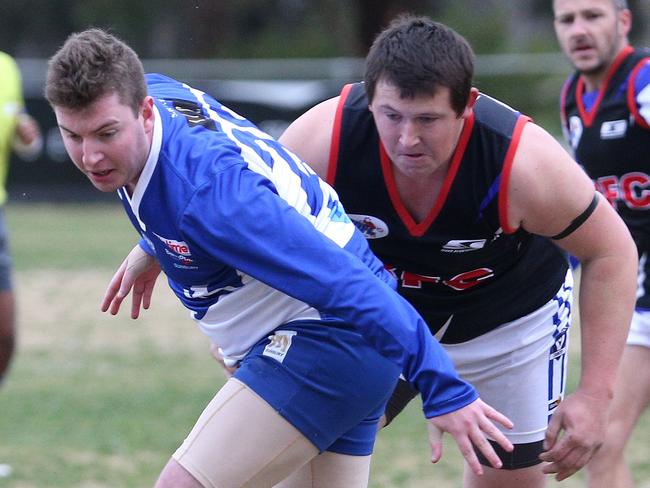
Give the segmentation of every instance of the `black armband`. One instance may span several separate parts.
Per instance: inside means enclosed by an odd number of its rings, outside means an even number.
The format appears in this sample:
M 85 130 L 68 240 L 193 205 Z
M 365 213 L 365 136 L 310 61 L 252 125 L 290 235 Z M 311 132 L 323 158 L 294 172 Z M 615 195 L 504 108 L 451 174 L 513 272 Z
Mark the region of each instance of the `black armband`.
M 566 237 L 576 230 L 580 226 L 585 222 L 595 209 L 598 203 L 600 193 L 596 192 L 591 202 L 584 212 L 583 212 L 578 216 L 570 223 L 568 227 L 561 232 L 551 237 L 554 240 L 558 240 Z
M 409 402 L 419 394 L 418 390 L 417 390 L 406 381 L 401 378 L 399 378 L 395 388 L 386 406 L 384 415 L 386 420 L 384 427 L 389 425 L 396 416 L 406 407 Z

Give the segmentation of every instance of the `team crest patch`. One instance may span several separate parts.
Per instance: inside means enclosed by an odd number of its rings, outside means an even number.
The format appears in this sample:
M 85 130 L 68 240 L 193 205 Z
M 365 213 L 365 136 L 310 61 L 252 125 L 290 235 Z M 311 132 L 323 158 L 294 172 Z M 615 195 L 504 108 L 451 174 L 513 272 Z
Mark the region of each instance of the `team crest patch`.
M 380 219 L 376 217 L 366 215 L 354 214 L 348 214 L 349 217 L 355 225 L 367 239 L 375 239 L 382 238 L 388 235 L 389 232 L 388 225 Z
M 278 362 L 282 363 L 292 343 L 292 337 L 298 333 L 294 331 L 280 330 L 275 332 L 275 334 L 269 337 L 270 342 L 264 349 L 262 354 L 277 360 Z
M 583 131 L 583 126 L 580 117 L 576 116 L 571 116 L 569 119 L 568 130 L 569 134 L 569 141 L 571 148 L 575 150 L 578 145 L 582 135 Z

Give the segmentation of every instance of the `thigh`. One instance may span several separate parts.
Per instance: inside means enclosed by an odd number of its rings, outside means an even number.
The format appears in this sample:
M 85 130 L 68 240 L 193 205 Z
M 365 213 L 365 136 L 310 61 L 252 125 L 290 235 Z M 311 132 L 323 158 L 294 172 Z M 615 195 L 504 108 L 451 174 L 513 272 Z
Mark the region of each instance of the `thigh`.
M 283 326 L 257 344 L 244 359 L 235 374 L 236 378 L 246 384 L 316 445 L 320 451 L 331 451 L 341 454 L 364 456 L 372 453 L 378 423 L 399 376 L 399 367 L 378 353 L 351 327 L 305 323 L 291 323 Z
M 543 449 L 543 441 L 550 417 L 563 398 L 567 374 L 568 333 L 571 318 L 572 288 L 570 279 L 552 300 L 531 314 L 509 323 L 477 338 L 462 344 L 444 345 L 461 377 L 475 386 L 482 399 L 512 420 L 514 428 L 503 432 L 516 447 L 512 455 L 495 446 L 506 469 L 518 469 L 540 463 L 538 457 Z
M 324 452 L 312 460 L 296 472 L 278 484 L 273 488 L 366 488 L 368 484 L 371 456 L 352 456 L 328 452 Z
M 205 487 L 269 487 L 285 478 L 318 454 L 318 449 L 304 436 L 252 390 L 238 380 L 231 378 L 210 402 L 183 443 L 172 457 Z

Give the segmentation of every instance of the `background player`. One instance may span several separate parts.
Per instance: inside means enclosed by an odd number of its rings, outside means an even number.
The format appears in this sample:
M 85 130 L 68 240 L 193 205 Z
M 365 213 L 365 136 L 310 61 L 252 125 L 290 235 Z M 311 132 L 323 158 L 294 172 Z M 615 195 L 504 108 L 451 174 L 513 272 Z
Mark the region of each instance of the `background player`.
M 618 488 L 633 486 L 633 476 L 624 459 L 624 450 L 638 419 L 650 402 L 650 264 L 647 259 L 650 248 L 650 200 L 647 195 L 650 188 L 650 172 L 647 159 L 650 146 L 650 51 L 643 49 L 635 49 L 629 44 L 628 35 L 633 19 L 626 0 L 555 0 L 553 4 L 557 37 L 563 51 L 576 70 L 563 87 L 561 102 L 563 129 L 578 161 L 595 182 L 597 188 L 617 210 L 629 228 L 636 243 L 639 256 L 638 296 L 612 402 L 609 426 L 602 446 L 587 467 L 589 487 Z
M 0 382 L 1 382 L 11 362 L 15 345 L 15 299 L 11 274 L 12 270 L 7 231 L 4 214 L 4 205 L 7 201 L 6 182 L 11 151 L 14 150 L 22 159 L 32 159 L 40 153 L 42 146 L 42 140 L 39 127 L 36 121 L 25 112 L 20 72 L 16 63 L 8 54 L 0 51 Z

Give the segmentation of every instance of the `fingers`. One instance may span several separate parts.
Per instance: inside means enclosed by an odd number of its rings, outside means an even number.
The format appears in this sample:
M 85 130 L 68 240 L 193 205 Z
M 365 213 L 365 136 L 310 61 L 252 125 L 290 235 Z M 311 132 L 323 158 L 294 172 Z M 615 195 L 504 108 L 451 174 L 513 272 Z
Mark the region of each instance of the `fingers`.
M 106 312 L 110 309 L 110 313 L 114 315 L 119 311 L 119 308 L 124 296 L 120 297 L 118 295 L 121 287 L 122 281 L 126 267 L 127 261 L 125 260 L 115 273 L 109 284 L 101 303 L 101 311 Z
M 479 405 L 482 410 L 483 418 L 479 417 L 478 429 L 473 431 L 471 439 L 476 448 L 485 456 L 491 466 L 498 469 L 502 467 L 502 462 L 488 439 L 491 439 L 507 452 L 510 452 L 515 448 L 510 441 L 496 426 L 493 422 L 497 422 L 510 430 L 513 426 L 512 421 L 507 417 L 490 406 L 479 400 Z
M 136 246 L 129 254 L 118 269 L 110 282 L 101 304 L 102 312 L 110 311 L 113 316 L 118 313 L 122 302 L 132 289 L 133 291 L 131 310 L 131 318 L 138 319 L 141 308 L 148 309 L 150 305 L 156 279 L 161 270 L 155 259 L 144 252 L 140 247 Z
M 479 476 L 483 474 L 483 468 L 479 461 L 474 448 L 474 444 L 478 448 L 495 468 L 501 467 L 500 460 L 485 437 L 481 435 L 482 436 L 472 436 L 476 438 L 471 442 L 467 439 L 457 441 L 459 449 L 469 467 L 475 474 Z
M 454 437 L 460 451 L 470 468 L 476 475 L 483 475 L 483 469 L 474 450 L 473 441 L 486 457 L 494 466 L 495 462 L 500 468 L 500 461 L 490 444 L 479 430 L 470 436 L 474 439 L 470 442 L 470 437 L 460 435 L 450 432 Z M 429 438 L 431 449 L 431 459 L 432 463 L 436 463 L 441 459 L 443 446 L 442 439 L 443 431 L 439 428 L 430 420 L 427 422 Z
M 540 459 L 548 463 L 543 468 L 543 472 L 547 474 L 556 474 L 555 478 L 559 481 L 568 478 L 587 464 L 597 449 L 583 444 L 575 440 L 572 435 L 567 434 L 561 438 L 551 450 L 544 452 L 540 455 Z
M 474 402 L 454 412 L 431 419 L 432 423 L 442 431 L 449 432 L 454 438 L 462 455 L 465 459 L 470 469 L 477 475 L 483 475 L 483 469 L 476 454 L 475 448 L 479 450 L 494 469 L 502 467 L 502 462 L 487 437 L 495 439 L 506 451 L 512 450 L 513 446 L 494 424 L 492 419 L 499 422 L 508 427 L 512 427 L 512 422 L 507 418 L 478 399 Z M 430 430 L 430 437 L 432 436 L 432 460 L 439 454 L 437 449 L 440 441 L 435 431 Z
M 144 285 L 137 285 L 133 287 L 132 294 L 131 317 L 133 319 L 138 319 L 143 298 L 144 290 Z
M 507 429 L 512 429 L 514 425 L 510 419 L 500 412 L 488 405 L 484 404 L 484 408 L 485 414 L 489 419 L 497 422 Z M 493 426 L 495 432 L 501 433 L 490 421 L 489 425 Z
M 441 459 L 443 446 L 442 441 L 443 432 L 430 421 L 427 422 L 428 431 L 428 435 L 431 448 L 431 463 L 437 463 Z
M 542 471 L 546 474 L 555 474 L 555 478 L 557 481 L 561 481 L 573 475 L 588 463 L 594 453 L 589 450 L 584 450 L 580 452 L 575 450 L 569 455 L 557 462 L 552 462 L 543 466 Z
M 499 445 L 503 449 L 507 452 L 512 452 L 514 447 L 510 440 L 506 437 L 504 433 L 499 430 L 492 422 L 487 422 L 483 425 L 481 425 L 481 439 L 485 439 L 484 432 L 490 440 L 491 439 Z M 508 428 L 512 428 L 512 424 L 511 421 Z M 490 448 L 493 446 L 488 442 Z M 481 451 L 484 455 L 486 453 L 481 450 Z M 502 422 L 499 422 L 506 426 Z M 486 458 L 490 458 L 486 456 Z
M 551 449 L 556 445 L 561 428 L 562 423 L 561 420 L 562 415 L 561 411 L 557 411 L 552 417 L 547 428 L 543 445 L 544 450 L 547 451 Z
M 144 292 L 142 296 L 142 306 L 145 310 L 149 309 L 151 302 L 151 300 L 155 283 L 155 279 L 150 285 L 148 283 L 146 284 Z

